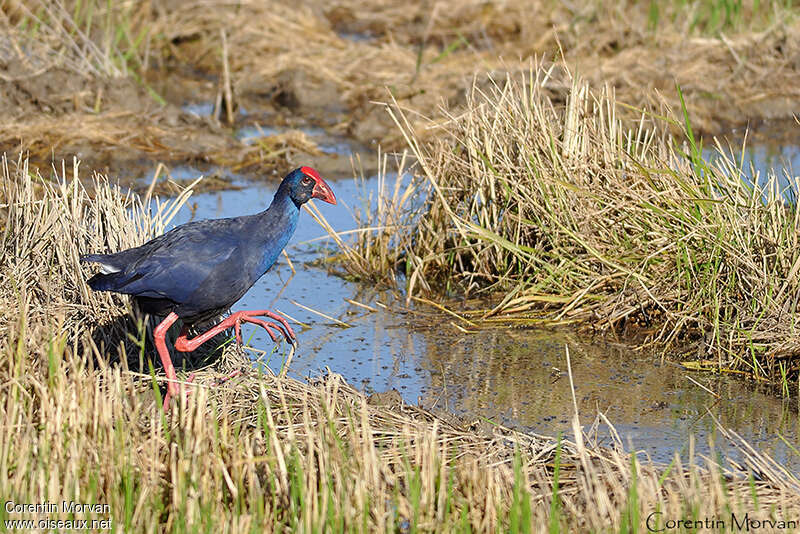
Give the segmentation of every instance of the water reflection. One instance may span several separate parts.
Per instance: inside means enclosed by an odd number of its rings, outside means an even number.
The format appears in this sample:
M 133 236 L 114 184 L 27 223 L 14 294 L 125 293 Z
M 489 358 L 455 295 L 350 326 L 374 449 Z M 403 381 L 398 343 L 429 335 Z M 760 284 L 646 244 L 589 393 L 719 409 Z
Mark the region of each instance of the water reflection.
M 507 329 L 484 332 L 467 336 L 456 333 L 431 333 L 427 335 L 425 367 L 431 375 L 431 389 L 425 403 L 444 402 L 436 396 L 447 390 L 448 408 L 545 434 L 570 433 L 573 401 L 567 367 L 565 346 L 569 346 L 576 401 L 583 425 L 590 425 L 598 412 L 603 412 L 625 439 L 659 461 L 670 461 L 674 452 L 684 447 L 691 433 L 699 438 L 698 451 L 708 452 L 705 437 L 715 436 L 716 426 L 711 415 L 786 463 L 799 465 L 776 432 L 796 442 L 799 421 L 796 401 L 784 402 L 768 391 L 760 390 L 740 380 L 718 375 L 691 373 L 672 363 L 661 363 L 650 354 L 639 354 L 625 347 L 597 340 L 589 342 L 567 332 Z M 601 437 L 607 429 L 601 428 Z

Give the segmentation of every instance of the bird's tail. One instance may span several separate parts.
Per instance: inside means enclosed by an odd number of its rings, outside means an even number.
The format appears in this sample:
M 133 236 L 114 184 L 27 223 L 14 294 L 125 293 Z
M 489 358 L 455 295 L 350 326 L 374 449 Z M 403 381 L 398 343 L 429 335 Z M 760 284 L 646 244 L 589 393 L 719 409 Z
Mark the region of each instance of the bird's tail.
M 101 271 L 90 278 L 87 282 L 92 289 L 98 291 L 114 290 L 119 273 L 121 269 L 109 261 L 112 255 L 100 254 L 89 254 L 80 257 L 80 262 L 85 263 L 97 263 L 100 267 Z
M 98 263 L 103 274 L 109 274 L 121 271 L 121 269 L 110 261 L 113 255 L 101 254 L 89 254 L 80 257 L 80 262 L 85 263 Z
M 105 254 L 87 254 L 80 257 L 80 262 L 85 263 L 100 263 L 107 259 L 109 255 Z

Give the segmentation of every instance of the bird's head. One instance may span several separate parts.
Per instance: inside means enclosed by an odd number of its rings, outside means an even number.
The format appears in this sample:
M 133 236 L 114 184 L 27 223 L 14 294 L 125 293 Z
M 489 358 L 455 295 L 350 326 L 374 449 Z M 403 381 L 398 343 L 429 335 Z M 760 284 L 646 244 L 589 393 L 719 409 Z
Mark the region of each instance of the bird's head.
M 336 199 L 329 185 L 324 181 L 316 170 L 310 167 L 305 166 L 294 170 L 285 177 L 281 185 L 281 189 L 286 187 L 287 193 L 297 206 L 299 207 L 312 198 L 317 198 L 331 204 L 336 204 Z

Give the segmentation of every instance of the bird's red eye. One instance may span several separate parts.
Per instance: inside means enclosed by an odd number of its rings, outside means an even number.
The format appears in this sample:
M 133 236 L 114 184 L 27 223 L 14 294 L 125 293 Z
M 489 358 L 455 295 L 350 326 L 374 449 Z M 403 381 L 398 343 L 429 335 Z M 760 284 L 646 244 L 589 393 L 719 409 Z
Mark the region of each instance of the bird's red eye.
M 309 177 L 305 175 L 301 181 L 301 184 L 306 186 L 311 184 L 313 180 Z

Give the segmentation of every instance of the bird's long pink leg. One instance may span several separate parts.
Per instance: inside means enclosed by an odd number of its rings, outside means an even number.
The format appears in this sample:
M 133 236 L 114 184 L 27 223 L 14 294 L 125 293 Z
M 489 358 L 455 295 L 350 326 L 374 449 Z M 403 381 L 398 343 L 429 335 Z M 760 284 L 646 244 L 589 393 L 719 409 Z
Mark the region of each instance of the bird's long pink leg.
M 175 344 L 175 349 L 184 352 L 190 352 L 195 350 L 218 334 L 234 326 L 237 343 L 242 345 L 240 326 L 242 322 L 252 323 L 262 327 L 266 330 L 273 342 L 278 340 L 272 329 L 276 330 L 282 333 L 286 340 L 294 346 L 296 345 L 296 337 L 291 327 L 283 317 L 268 310 L 259 310 L 255 311 L 240 311 L 233 313 L 218 324 L 207 331 L 191 339 L 188 339 L 188 329 L 185 325 Z M 272 322 L 252 317 L 255 315 L 264 315 L 279 321 L 283 328 Z M 220 381 L 224 382 L 238 375 L 240 371 L 235 371 Z M 286 368 L 290 360 L 287 360 Z
M 233 326 L 236 331 L 237 342 L 241 344 L 240 326 L 241 322 L 249 322 L 263 327 L 268 333 L 273 341 L 278 341 L 271 329 L 279 330 L 288 341 L 294 345 L 297 341 L 295 335 L 289 324 L 283 317 L 268 310 L 258 310 L 256 311 L 243 311 L 235 312 L 207 331 L 190 340 L 188 336 L 188 330 L 186 325 L 175 342 L 175 349 L 184 352 L 190 352 L 195 350 L 210 339 Z M 171 397 L 176 396 L 181 392 L 176 372 L 167 348 L 165 337 L 166 333 L 179 317 L 172 311 L 155 329 L 153 334 L 156 347 L 168 380 L 163 406 L 164 411 L 168 410 Z M 274 319 L 281 323 L 282 328 L 274 323 L 253 317 L 255 315 L 263 315 Z M 225 380 L 234 377 L 229 375 Z M 192 380 L 192 374 L 188 381 Z
M 177 375 L 166 345 L 165 335 L 169 328 L 178 319 L 178 315 L 172 312 L 153 330 L 154 341 L 158 352 L 166 375 L 168 379 L 167 390 L 164 400 L 163 407 L 164 411 L 168 410 L 171 396 L 179 394 L 180 390 L 177 380 Z
M 236 329 L 237 342 L 241 344 L 240 327 L 241 322 L 248 322 L 259 325 L 266 329 L 273 341 L 277 340 L 269 328 L 271 327 L 282 332 L 285 338 L 289 341 L 293 343 L 296 338 L 291 328 L 286 320 L 282 317 L 269 311 L 260 310 L 258 311 L 240 311 L 233 313 L 218 324 L 207 331 L 189 340 L 186 327 L 175 341 L 175 348 L 182 352 L 191 352 L 218 334 L 232 327 Z M 273 323 L 254 318 L 253 315 L 265 315 L 275 319 L 282 323 L 286 331 Z

